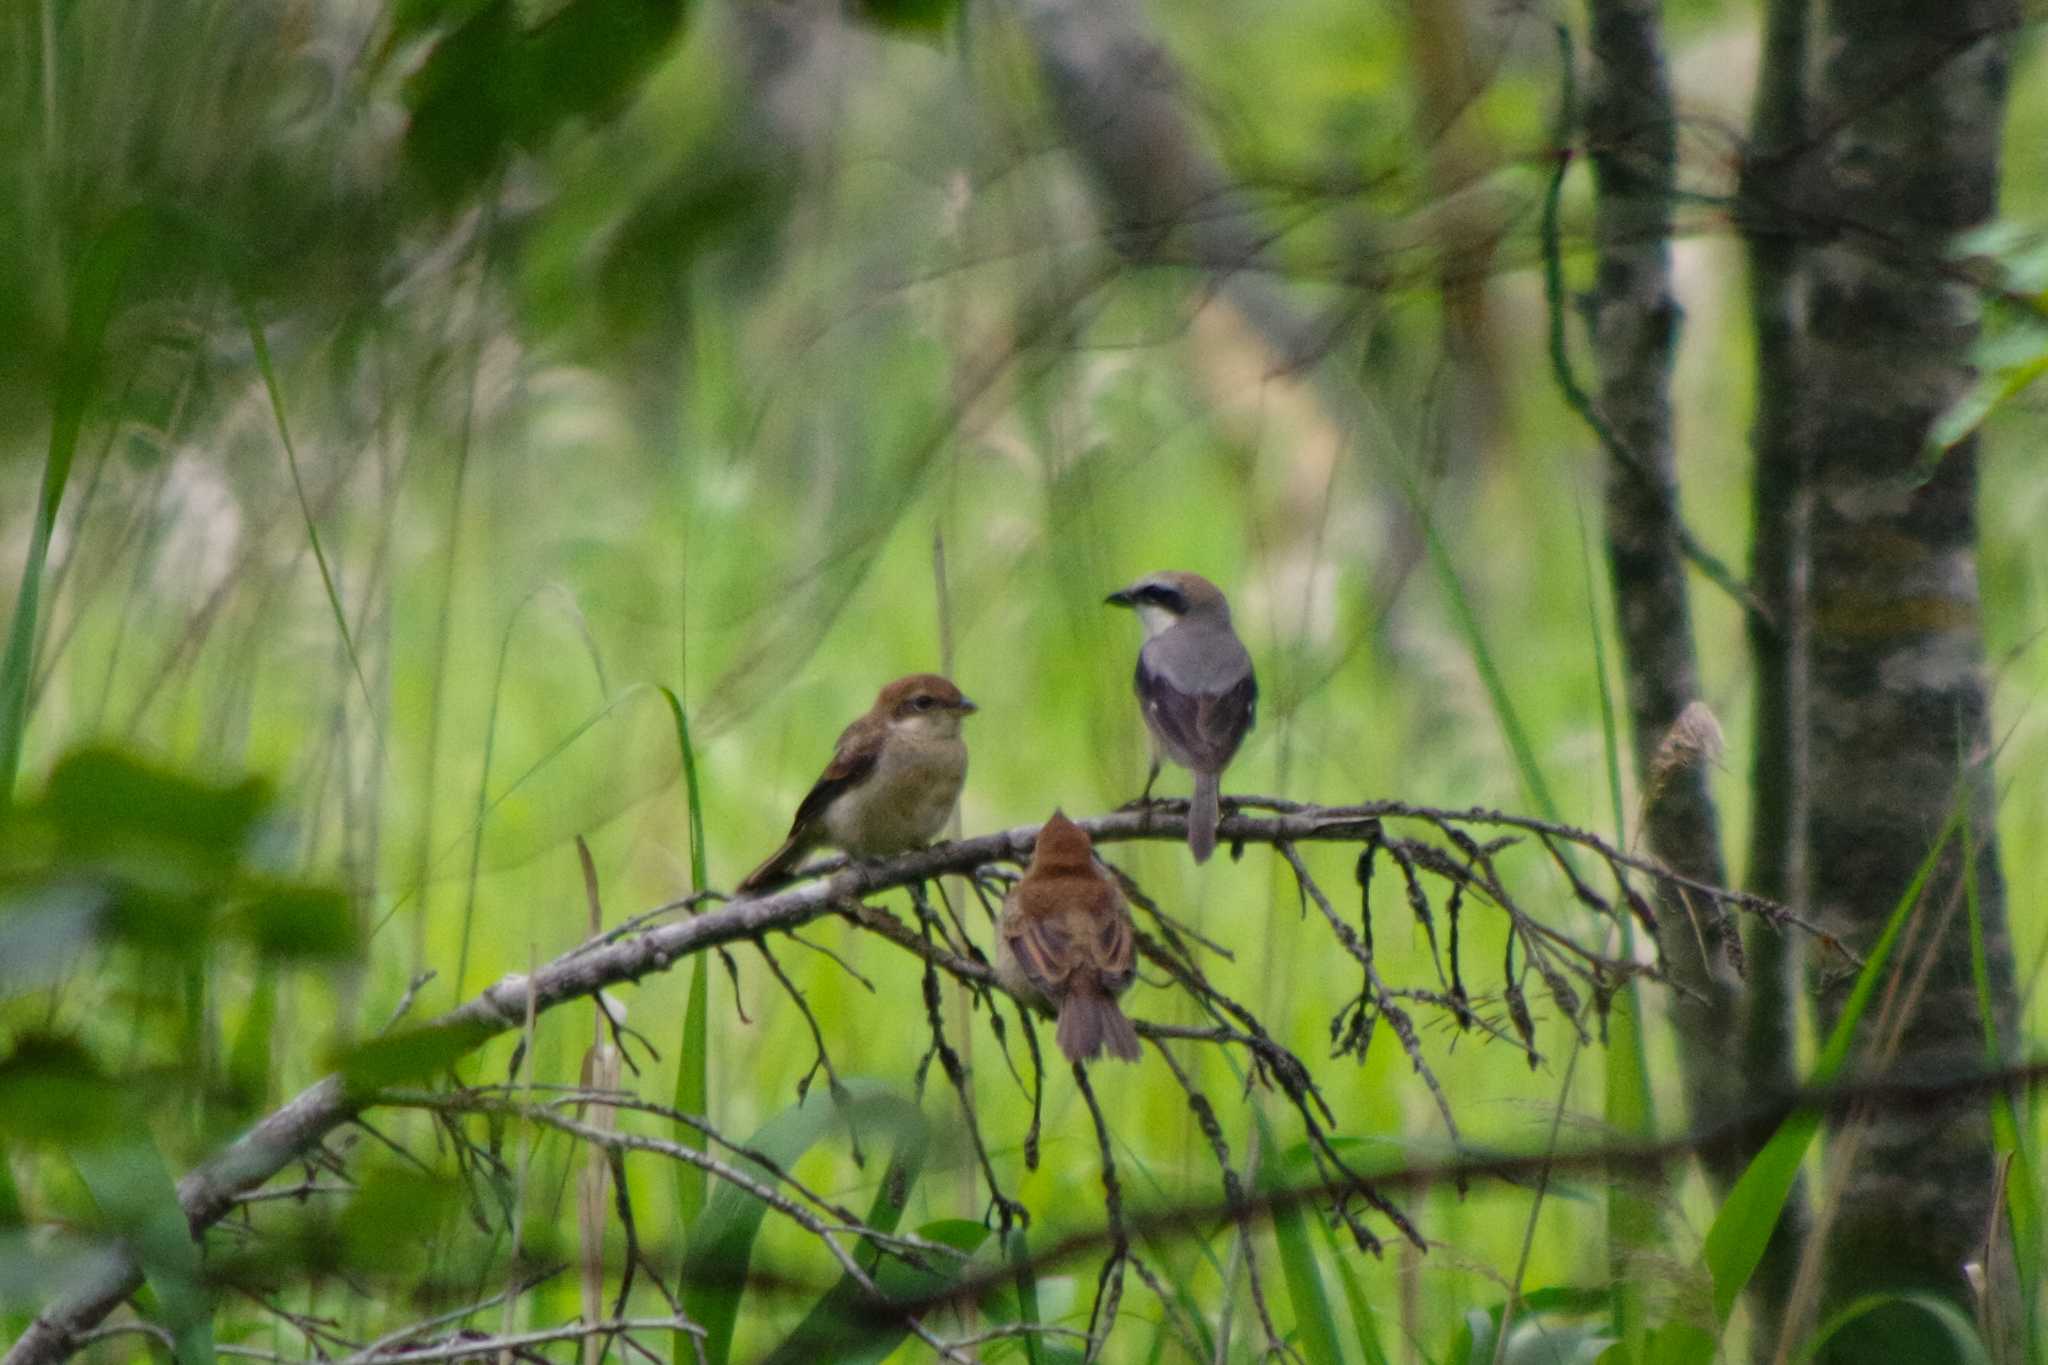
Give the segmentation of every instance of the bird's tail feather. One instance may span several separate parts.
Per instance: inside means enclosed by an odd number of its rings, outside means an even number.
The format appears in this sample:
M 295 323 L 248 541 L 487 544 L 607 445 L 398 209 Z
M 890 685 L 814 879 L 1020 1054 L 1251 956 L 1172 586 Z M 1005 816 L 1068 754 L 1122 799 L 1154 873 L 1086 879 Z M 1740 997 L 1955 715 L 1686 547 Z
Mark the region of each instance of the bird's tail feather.
M 1105 1049 L 1114 1057 L 1134 1062 L 1140 1057 L 1140 1043 L 1134 1027 L 1110 996 L 1094 991 L 1076 990 L 1065 999 L 1059 1011 L 1056 1040 L 1065 1056 L 1072 1062 L 1090 1061 Z
M 1206 862 L 1213 852 L 1217 841 L 1217 829 L 1220 818 L 1220 775 L 1196 772 L 1194 779 L 1194 790 L 1188 813 L 1188 842 L 1194 859 L 1198 864 Z
M 788 840 L 743 880 L 739 884 L 736 889 L 740 894 L 751 894 L 766 890 L 788 879 L 811 848 L 810 844 L 792 835 Z

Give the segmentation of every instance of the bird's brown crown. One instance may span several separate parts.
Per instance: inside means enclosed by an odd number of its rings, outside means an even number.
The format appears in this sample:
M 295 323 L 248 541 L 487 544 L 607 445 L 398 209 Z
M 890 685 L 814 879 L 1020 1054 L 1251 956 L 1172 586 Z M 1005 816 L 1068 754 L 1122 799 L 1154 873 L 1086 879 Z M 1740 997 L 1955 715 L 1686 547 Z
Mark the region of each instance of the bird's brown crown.
M 977 709 L 948 678 L 934 674 L 913 674 L 893 681 L 882 688 L 877 698 L 876 709 L 895 716 L 905 716 L 923 711 L 946 710 L 968 713 Z
M 1219 608 L 1227 613 L 1227 601 L 1223 593 L 1213 582 L 1192 571 L 1156 571 L 1106 599 L 1110 604 L 1138 608 L 1149 606 L 1160 608 L 1176 617 L 1204 609 Z
M 1092 841 L 1088 833 L 1056 809 L 1042 827 L 1038 835 L 1028 873 L 1035 875 L 1055 875 L 1093 872 Z

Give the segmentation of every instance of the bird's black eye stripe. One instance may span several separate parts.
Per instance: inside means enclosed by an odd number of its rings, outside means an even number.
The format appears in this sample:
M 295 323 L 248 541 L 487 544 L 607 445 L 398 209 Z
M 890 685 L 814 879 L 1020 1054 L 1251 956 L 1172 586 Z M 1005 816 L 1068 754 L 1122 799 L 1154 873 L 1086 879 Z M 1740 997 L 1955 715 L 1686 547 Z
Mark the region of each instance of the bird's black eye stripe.
M 1177 590 L 1157 584 L 1149 584 L 1139 590 L 1134 595 L 1138 601 L 1159 606 L 1174 613 L 1184 613 L 1186 609 L 1185 598 Z

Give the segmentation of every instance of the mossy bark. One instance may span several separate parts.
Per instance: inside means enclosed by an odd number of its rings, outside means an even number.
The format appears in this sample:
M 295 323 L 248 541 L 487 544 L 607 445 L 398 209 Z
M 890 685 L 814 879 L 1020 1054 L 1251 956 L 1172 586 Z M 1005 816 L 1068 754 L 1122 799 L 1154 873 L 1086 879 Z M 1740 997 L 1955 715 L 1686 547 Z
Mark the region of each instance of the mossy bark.
M 1926 446 L 1931 424 L 1969 386 L 1980 301 L 1952 266 L 1956 237 L 1993 216 L 2016 6 L 2006 0 L 1836 0 L 1826 11 L 1816 122 L 1814 228 L 1828 235 L 1808 252 L 1805 379 L 1812 434 L 1814 494 L 1810 532 L 1811 703 L 1806 714 L 1813 794 L 1805 845 L 1813 911 L 1852 950 L 1868 948 L 1960 801 L 1971 815 L 1967 839 L 1951 840 L 1920 901 L 1918 948 L 1905 958 L 1896 1025 L 1865 1026 L 1865 1064 L 1915 1075 L 1947 1075 L 1983 1064 L 1986 1032 L 1973 982 L 1963 857 L 1973 859 L 1995 1018 L 2007 1039 L 2017 1009 L 1994 832 L 1989 693 L 1979 616 L 1975 508 L 1978 453 L 1974 439 L 1936 457 Z M 1928 1287 L 1967 1302 L 1961 1268 L 1984 1239 L 1995 1171 L 1987 1115 L 1981 1106 L 1870 1117 L 1834 1206 L 1826 1263 L 1826 1304 L 1838 1306 L 1873 1291 Z M 1927 1319 L 1903 1312 L 1840 1344 L 1836 1358 L 1944 1360 L 1953 1349 L 1940 1339 L 1907 1340 Z M 1847 987 L 1839 978 L 1817 984 L 1822 1026 L 1831 1025 Z
M 1651 795 L 1643 806 L 1643 839 L 1662 861 L 1687 875 L 1717 885 L 1726 882 L 1718 821 L 1703 763 L 1652 778 L 1659 744 L 1687 705 L 1699 698 L 1699 678 L 1680 534 L 1670 381 L 1681 313 L 1672 291 L 1669 244 L 1675 153 L 1675 123 L 1663 52 L 1659 5 L 1653 0 L 1589 0 L 1591 59 L 1584 130 L 1595 170 L 1597 277 L 1590 313 L 1599 371 L 1597 402 L 1608 458 L 1605 485 L 1605 527 L 1639 788 Z M 1658 905 L 1660 945 L 1672 974 L 1687 989 L 1670 997 L 1670 1011 L 1679 1032 L 1688 1106 L 1694 1123 L 1710 1123 L 1739 1108 L 1744 1094 L 1734 1040 L 1739 1016 L 1730 951 L 1740 953 L 1725 917 L 1713 908 L 1665 894 Z

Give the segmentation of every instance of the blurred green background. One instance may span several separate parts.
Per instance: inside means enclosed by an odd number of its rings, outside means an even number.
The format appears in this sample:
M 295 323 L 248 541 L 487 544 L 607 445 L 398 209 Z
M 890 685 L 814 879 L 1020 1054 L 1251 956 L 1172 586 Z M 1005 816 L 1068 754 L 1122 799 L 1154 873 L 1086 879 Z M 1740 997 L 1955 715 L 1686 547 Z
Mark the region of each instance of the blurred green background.
M 1298 0 L 1244 10 L 1170 0 L 1134 12 L 1189 120 L 1272 239 L 1243 292 L 1118 239 L 1044 68 L 1035 7 L 764 4 L 39 0 L 0 17 L 0 590 L 14 597 L 53 443 L 78 433 L 43 579 L 19 790 L 33 799 L 66 752 L 102 744 L 232 790 L 253 773 L 272 799 L 236 836 L 241 878 L 304 893 L 353 926 L 337 943 L 193 929 L 169 942 L 30 942 L 59 920 L 19 918 L 0 1038 L 73 1040 L 144 1112 L 170 1170 L 181 1172 L 383 1026 L 420 972 L 419 1019 L 588 935 L 574 835 L 590 841 L 610 923 L 694 890 L 676 733 L 658 684 L 683 698 L 698 753 L 710 885 L 727 888 L 774 845 L 840 729 L 896 674 L 944 668 L 979 705 L 961 825 L 969 833 L 1116 806 L 1143 782 L 1146 752 L 1128 685 L 1137 627 L 1100 598 L 1143 571 L 1194 568 L 1226 586 L 1263 683 L 1260 721 L 1225 790 L 1534 810 L 1420 527 L 1434 528 L 1565 818 L 1616 838 L 1593 635 L 1606 619 L 1597 446 L 1552 384 L 1535 236 L 1558 84 L 1550 15 L 1529 9 Z M 1686 517 L 1724 560 L 1745 560 L 1751 355 L 1739 246 L 1725 211 L 1756 57 L 1752 8 L 1690 0 L 1667 7 L 1687 187 L 1675 260 L 1686 325 L 1675 391 Z M 1167 909 L 1234 950 L 1214 975 L 1310 1064 L 1363 1161 L 1443 1151 L 1436 1107 L 1388 1037 L 1360 1064 L 1322 1059 L 1355 977 L 1267 849 L 1198 869 L 1171 843 L 1115 850 Z M 2025 392 L 1994 414 L 1985 449 L 1981 575 L 1997 690 L 2002 845 L 2033 1039 L 2048 807 L 2039 633 L 2048 585 L 2040 396 Z M 1397 1357 L 1404 1337 L 1441 1360 L 1468 1312 L 1523 1286 L 1606 1284 L 1600 1184 L 1576 1175 L 1551 1187 L 1522 1262 L 1531 1193 L 1497 1183 L 1402 1197 L 1432 1249 L 1343 1254 Z M 396 1190 L 332 1211 L 360 1239 L 278 1286 L 273 1300 L 363 1342 L 504 1281 L 505 1232 L 481 1233 L 467 1201 Z M 1434 1020 L 1423 1038 L 1470 1144 L 1520 1150 L 1598 1134 L 1602 1072 L 1537 1000 L 1545 1067 Z M 949 984 L 947 1021 L 971 1061 L 980 1129 L 1039 1237 L 1100 1222 L 1095 1136 L 1068 1076 L 1048 1077 L 1040 1168 L 1022 1169 L 1030 1096 Z M 914 962 L 834 920 L 809 931 L 873 981 L 872 993 L 822 954 L 778 944 L 843 1073 L 908 1086 L 928 1041 Z M 737 1136 L 789 1106 L 814 1056 L 807 1027 L 754 952 L 735 950 L 739 984 L 710 971 L 708 1115 Z M 1151 1056 L 1095 1072 L 1134 1203 L 1216 1198 L 1219 1177 L 1182 1094 Z M 57 1275 L 49 1230 L 96 1222 L 64 1136 L 1 1124 L 15 1213 L 46 1230 L 7 1240 L 0 1336 L 11 1336 Z M 1730 739 L 1715 795 L 1741 849 L 1750 676 L 1739 611 L 1695 580 L 1704 692 Z M 2048 190 L 2048 90 L 2027 33 L 2007 138 L 2006 215 L 2038 222 Z M 1239 1301 L 1233 1359 L 1258 1356 L 1225 1228 L 1147 1249 L 1208 1312 Z M 663 1054 L 625 1081 L 651 1099 L 672 1097 L 689 975 L 679 969 L 614 993 Z M 525 1233 L 531 1248 L 573 1244 L 572 1146 L 536 1138 Z M 1285 1150 L 1302 1140 L 1292 1112 L 1189 1049 L 1240 1163 L 1263 1105 Z M 1695 1175 L 1672 1180 L 1654 1285 L 1682 1299 L 1711 1202 Z M 982 1215 L 986 1192 L 952 1139 L 916 1188 L 908 1223 Z M 232 1294 L 217 1305 L 217 1340 L 304 1357 L 305 1331 Z M 540 1021 L 531 1075 L 573 1083 L 591 1034 L 580 1004 Z M 1315 365 L 1285 369 L 1256 297 L 1335 322 Z M 1536 848 L 1507 855 L 1531 910 L 1598 937 Z M 1382 893 L 1381 969 L 1398 984 L 1436 984 L 1418 932 Z M 810 1294 L 751 1295 L 734 1358 L 754 1359 L 803 1316 Z M 832 1269 L 802 1232 L 770 1219 L 756 1260 L 822 1288 Z M 798 1171 L 858 1208 L 881 1173 L 828 1141 Z M 670 1177 L 631 1165 L 643 1240 L 680 1245 Z M 1498 1015 L 1499 920 L 1467 913 L 1467 982 Z M 1151 1359 L 1160 1311 L 1133 1286 L 1107 1358 Z M 1091 1271 L 1041 1284 L 1046 1319 L 1085 1327 Z M 1566 272 L 1583 289 L 1586 176 L 1566 182 Z M 1126 1001 L 1139 1017 L 1198 1023 L 1189 1004 L 1148 978 Z M 1662 1128 L 1683 1122 L 1666 1036 L 1649 1037 Z M 578 1311 L 573 1274 L 531 1297 L 536 1324 Z M 355 1133 L 356 1172 L 422 1175 Z M 418 1154 L 436 1151 L 424 1118 L 400 1115 L 387 1134 Z M 463 1065 L 468 1080 L 504 1077 L 509 1038 Z M 1347 887 L 1349 852 L 1307 850 L 1326 886 Z M 957 1113 L 936 1072 L 924 1106 L 945 1129 Z M 154 1349 L 120 1337 L 92 1348 L 112 1360 Z M 1263 1235 L 1268 1299 L 1292 1321 Z M 1457 28 L 1463 65 L 1429 56 Z

